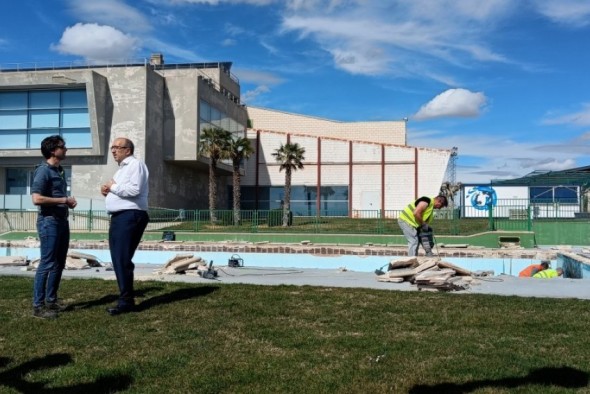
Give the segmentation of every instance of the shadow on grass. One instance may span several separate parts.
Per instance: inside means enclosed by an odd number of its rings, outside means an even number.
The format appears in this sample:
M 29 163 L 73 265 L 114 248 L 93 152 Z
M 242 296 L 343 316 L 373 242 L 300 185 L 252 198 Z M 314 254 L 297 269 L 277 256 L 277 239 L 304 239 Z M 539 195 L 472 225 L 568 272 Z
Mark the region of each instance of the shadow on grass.
M 139 312 L 144 311 L 155 306 L 160 305 L 167 304 L 192 298 L 205 296 L 217 290 L 219 287 L 205 286 L 200 286 L 198 287 L 192 287 L 179 289 L 166 294 L 164 294 L 150 298 L 140 303 L 136 307 L 136 311 Z
M 71 304 L 67 306 L 66 311 L 70 311 L 80 309 L 86 309 L 95 307 L 100 306 L 108 305 L 118 301 L 119 297 L 118 295 L 110 294 L 94 300 L 90 301 Z M 135 290 L 136 297 L 145 297 L 149 293 L 155 291 L 161 290 L 161 287 L 157 287 L 147 287 Z
M 479 389 L 492 388 L 505 388 L 510 389 L 530 385 L 557 386 L 570 389 L 587 387 L 589 382 L 589 373 L 568 367 L 546 367 L 533 370 L 527 375 L 523 377 L 517 377 L 492 380 L 482 380 L 469 382 L 462 384 L 444 383 L 433 385 L 418 385 L 413 387 L 408 393 L 412 394 L 464 393 L 468 393 Z
M 61 367 L 71 363 L 73 360 L 69 354 L 58 353 L 30 360 L 0 373 L 0 386 L 9 387 L 22 393 L 29 394 L 63 393 L 67 394 L 82 393 L 94 393 L 117 392 L 128 389 L 134 381 L 130 375 L 114 374 L 101 377 L 94 382 L 84 383 L 68 386 L 63 386 L 51 388 L 45 387 L 49 382 L 30 382 L 25 379 L 26 376 L 37 371 Z M 3 357 L 0 360 L 0 368 L 4 368 L 10 363 L 11 359 Z

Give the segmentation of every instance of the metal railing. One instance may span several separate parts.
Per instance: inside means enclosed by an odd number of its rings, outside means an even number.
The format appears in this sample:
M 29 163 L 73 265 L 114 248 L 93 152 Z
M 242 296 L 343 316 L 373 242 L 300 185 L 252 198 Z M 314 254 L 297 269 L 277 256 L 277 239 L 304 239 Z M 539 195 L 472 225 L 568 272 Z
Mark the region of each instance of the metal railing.
M 329 211 L 316 216 L 301 216 L 291 213 L 288 217 L 287 226 L 283 226 L 283 211 L 279 209 L 271 210 L 241 210 L 237 218 L 232 210 L 216 210 L 212 216 L 210 210 L 195 210 L 152 208 L 149 212 L 150 220 L 146 231 L 219 232 L 263 233 L 364 234 L 401 234 L 397 221 L 401 210 L 384 210 Z M 492 230 L 521 231 L 532 231 L 534 222 L 555 220 L 588 221 L 590 215 L 580 210 L 580 205 L 572 202 L 557 203 L 531 203 L 527 200 L 502 200 L 487 209 L 447 208 L 435 211 L 435 217 L 432 225 L 440 235 L 468 235 Z M 107 232 L 110 220 L 106 210 L 87 209 L 70 210 L 69 220 L 72 231 Z M 0 231 L 36 231 L 37 210 L 26 209 L 2 209 L 0 213 Z

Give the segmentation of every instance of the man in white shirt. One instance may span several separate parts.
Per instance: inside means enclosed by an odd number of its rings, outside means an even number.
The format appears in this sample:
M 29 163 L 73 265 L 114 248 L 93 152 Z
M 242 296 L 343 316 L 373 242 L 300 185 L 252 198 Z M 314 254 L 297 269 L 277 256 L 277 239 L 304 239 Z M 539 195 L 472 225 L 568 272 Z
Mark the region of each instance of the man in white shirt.
M 101 192 L 105 199 L 106 210 L 111 216 L 109 232 L 109 245 L 113 267 L 116 276 L 120 294 L 117 306 L 108 308 L 107 312 L 112 316 L 133 311 L 135 307 L 135 297 L 133 285 L 134 275 L 134 266 L 132 259 L 142 237 L 144 231 L 149 221 L 148 212 L 149 173 L 145 163 L 134 157 L 134 145 L 132 141 L 126 138 L 116 138 L 110 148 L 113 156 L 119 167 L 113 178 L 101 187 Z

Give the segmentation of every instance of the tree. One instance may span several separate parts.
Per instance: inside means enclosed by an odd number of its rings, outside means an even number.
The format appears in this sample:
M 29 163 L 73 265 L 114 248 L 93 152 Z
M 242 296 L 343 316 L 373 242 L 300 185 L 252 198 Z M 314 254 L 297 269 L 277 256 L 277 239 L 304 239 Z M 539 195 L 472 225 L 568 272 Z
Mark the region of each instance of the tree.
M 233 178 L 232 182 L 233 186 L 233 202 L 234 224 L 240 224 L 241 194 L 240 188 L 241 184 L 240 164 L 243 160 L 249 158 L 254 151 L 249 140 L 243 136 L 235 139 L 231 137 L 228 152 L 230 158 L 232 162 L 233 172 Z
M 286 143 L 288 144 L 283 144 L 272 154 L 278 163 L 280 163 L 279 171 L 285 170 L 285 183 L 284 190 L 283 213 L 283 227 L 289 226 L 290 206 L 290 199 L 291 185 L 292 171 L 296 171 L 298 169 L 303 169 L 303 164 L 305 149 L 296 143 Z
M 223 129 L 215 127 L 217 128 L 205 128 L 201 133 L 200 138 L 199 151 L 201 155 L 209 157 L 209 203 L 210 219 L 213 224 L 217 221 L 216 213 L 217 205 L 217 164 L 219 160 L 228 158 L 229 144 L 231 140 L 231 133 Z

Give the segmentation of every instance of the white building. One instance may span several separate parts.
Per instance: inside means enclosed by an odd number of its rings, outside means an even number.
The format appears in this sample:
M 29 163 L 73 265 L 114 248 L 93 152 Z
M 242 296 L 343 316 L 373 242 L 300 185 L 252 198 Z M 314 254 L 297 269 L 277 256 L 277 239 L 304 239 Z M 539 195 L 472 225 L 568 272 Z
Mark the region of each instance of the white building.
M 314 215 L 319 205 L 323 214 L 362 216 L 375 214 L 363 211 L 383 210 L 389 217 L 414 199 L 422 195 L 433 196 L 439 192 L 451 154 L 451 150 L 446 150 L 411 147 L 406 145 L 406 121 L 362 122 L 340 122 L 248 106 L 248 115 L 252 128 L 248 129 L 248 137 L 256 148 L 256 154 L 247 162 L 245 175 L 242 181 L 242 200 L 244 208 L 274 209 L 280 207 L 283 194 L 284 176 L 272 154 L 280 145 L 288 142 L 296 143 L 305 148 L 304 169 L 293 173 L 291 193 L 291 208 L 295 215 Z

